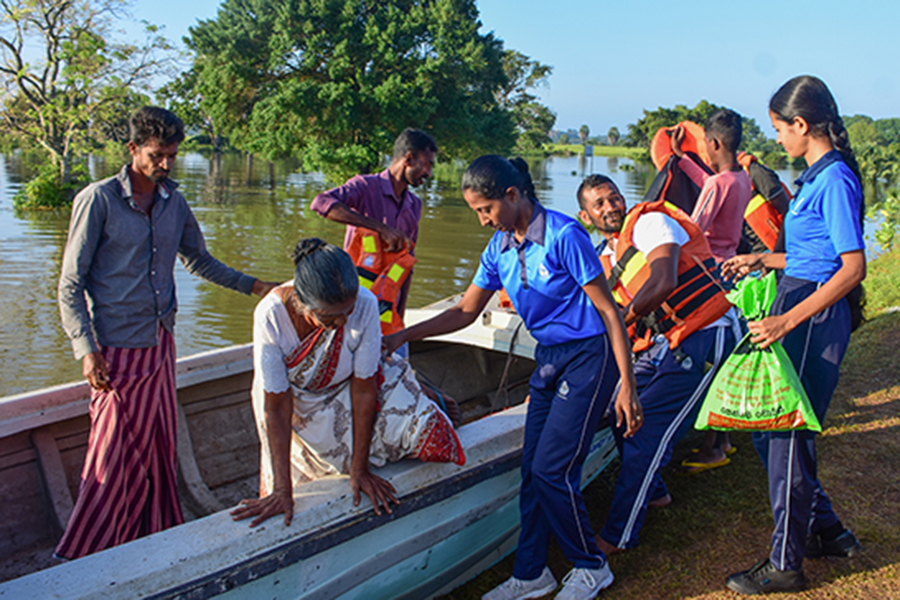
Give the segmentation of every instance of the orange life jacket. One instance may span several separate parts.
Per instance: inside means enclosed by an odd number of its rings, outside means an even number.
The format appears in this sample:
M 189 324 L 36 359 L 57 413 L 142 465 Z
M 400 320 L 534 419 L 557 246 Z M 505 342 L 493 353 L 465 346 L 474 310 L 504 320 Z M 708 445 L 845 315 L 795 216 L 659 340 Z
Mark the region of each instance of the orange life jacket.
M 670 348 L 676 349 L 681 341 L 694 332 L 712 323 L 726 313 L 731 305 L 712 274 L 716 264 L 705 236 L 685 212 L 668 202 L 662 200 L 654 202 L 642 202 L 633 207 L 626 215 L 616 243 L 616 263 L 613 267 L 609 256 L 600 256 L 609 286 L 617 302 L 622 306 L 628 305 L 650 276 L 650 267 L 643 253 L 633 246 L 633 228 L 642 214 L 660 211 L 676 220 L 691 238 L 680 249 L 678 261 L 678 277 L 676 287 L 661 305 L 650 314 L 635 322 L 629 329 L 634 351 L 638 352 L 650 346 L 655 335 L 661 333 L 667 338 Z
M 693 153 L 699 156 L 703 163 L 708 165 L 710 161 L 707 152 L 705 141 L 705 132 L 702 126 L 690 121 L 684 121 L 678 124 L 684 128 L 685 134 L 681 147 L 682 151 L 686 153 Z M 651 160 L 658 171 L 662 171 L 672 154 L 670 138 L 674 127 L 658 129 L 651 142 L 650 149 Z
M 774 250 L 783 222 L 783 215 L 786 210 L 792 195 L 774 172 L 758 162 L 757 158 L 751 154 L 742 152 L 737 155 L 738 162 L 747 172 L 753 184 L 753 196 L 747 207 L 744 216 L 745 223 L 752 230 L 752 235 L 745 235 L 745 240 L 752 249 L 755 244 L 754 236 L 770 251 Z
M 399 310 L 399 300 L 401 291 L 417 259 L 410 254 L 412 248 L 394 252 L 386 251 L 379 234 L 364 228 L 357 228 L 347 250 L 357 268 L 360 285 L 368 289 L 377 297 L 379 306 L 379 317 L 383 334 L 387 335 L 403 329 L 404 325 Z

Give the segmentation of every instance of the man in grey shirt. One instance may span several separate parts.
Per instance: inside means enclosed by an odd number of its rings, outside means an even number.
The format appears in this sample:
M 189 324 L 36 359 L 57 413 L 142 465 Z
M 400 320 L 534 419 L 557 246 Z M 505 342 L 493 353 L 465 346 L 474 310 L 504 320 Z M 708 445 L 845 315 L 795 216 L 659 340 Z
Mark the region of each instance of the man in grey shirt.
M 175 452 L 176 437 L 175 353 L 173 331 L 177 306 L 173 273 L 176 256 L 191 273 L 216 284 L 248 294 L 265 295 L 275 284 L 263 282 L 228 267 L 210 255 L 197 222 L 186 201 L 168 175 L 184 135 L 182 122 L 171 111 L 145 106 L 131 115 L 129 149 L 133 160 L 116 175 L 88 186 L 75 197 L 59 285 L 59 304 L 64 329 L 72 341 L 75 358 L 83 361 L 83 372 L 92 389 L 90 438 L 78 499 L 64 535 L 57 548 L 57 556 L 74 559 L 183 522 L 177 491 Z

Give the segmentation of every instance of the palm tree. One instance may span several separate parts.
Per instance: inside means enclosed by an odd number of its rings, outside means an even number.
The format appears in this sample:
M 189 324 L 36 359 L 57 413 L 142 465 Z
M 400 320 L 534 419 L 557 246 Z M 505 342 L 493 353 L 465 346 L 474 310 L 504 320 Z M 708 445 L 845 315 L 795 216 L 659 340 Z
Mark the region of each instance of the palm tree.
M 589 128 L 585 123 L 579 129 L 578 133 L 582 144 L 585 145 L 590 132 Z
M 620 132 L 616 126 L 612 126 L 607 133 L 607 137 L 609 145 L 614 146 L 616 145 L 618 141 L 620 136 Z

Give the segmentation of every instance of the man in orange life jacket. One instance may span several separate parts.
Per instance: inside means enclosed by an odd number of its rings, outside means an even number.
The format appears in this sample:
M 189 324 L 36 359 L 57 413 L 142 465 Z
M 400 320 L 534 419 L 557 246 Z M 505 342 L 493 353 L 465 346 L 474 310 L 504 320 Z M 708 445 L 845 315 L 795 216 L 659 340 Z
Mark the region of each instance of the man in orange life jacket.
M 625 214 L 625 202 L 614 182 L 604 175 L 591 175 L 583 181 L 577 192 L 582 222 L 595 227 L 604 238 L 598 251 L 614 296 L 622 308 L 637 357 L 634 369 L 640 400 L 644 410 L 644 426 L 631 438 L 623 439 L 617 435 L 622 463 L 614 497 L 605 526 L 595 538 L 600 550 L 609 555 L 635 546 L 648 506 L 664 506 L 672 502 L 659 471 L 670 461 L 673 446 L 692 424 L 715 371 L 734 346 L 739 329 L 735 312 L 712 276 L 716 265 L 704 235 L 683 211 L 664 201 L 641 203 Z
M 407 128 L 395 140 L 391 162 L 387 169 L 378 174 L 356 175 L 341 186 L 317 195 L 309 207 L 325 218 L 348 225 L 343 249 L 348 250 L 357 226 L 377 232 L 383 240 L 386 251 L 397 251 L 416 243 L 422 204 L 420 199 L 410 191 L 408 187 L 418 187 L 426 178 L 431 176 L 437 148 L 435 140 L 422 130 Z M 407 278 L 401 291 L 398 306 L 401 319 L 404 313 L 411 278 Z

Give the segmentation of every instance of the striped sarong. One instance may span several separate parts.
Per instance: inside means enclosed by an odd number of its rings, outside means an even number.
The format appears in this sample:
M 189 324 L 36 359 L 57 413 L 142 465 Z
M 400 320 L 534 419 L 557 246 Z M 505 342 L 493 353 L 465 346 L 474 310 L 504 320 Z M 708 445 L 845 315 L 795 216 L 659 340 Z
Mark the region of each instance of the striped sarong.
M 138 349 L 104 348 L 102 352 L 109 365 L 111 392 L 92 391 L 90 409 L 91 427 L 78 498 L 64 534 L 56 549 L 57 556 L 73 559 L 133 540 L 184 522 L 177 490 L 176 453 L 177 433 L 177 413 L 175 379 L 175 351 L 173 336 L 161 326 L 159 343 L 156 347 Z

